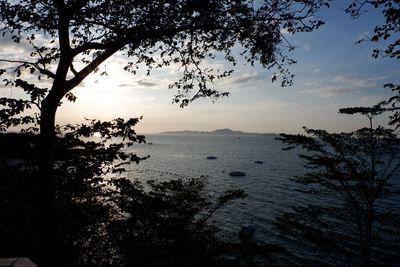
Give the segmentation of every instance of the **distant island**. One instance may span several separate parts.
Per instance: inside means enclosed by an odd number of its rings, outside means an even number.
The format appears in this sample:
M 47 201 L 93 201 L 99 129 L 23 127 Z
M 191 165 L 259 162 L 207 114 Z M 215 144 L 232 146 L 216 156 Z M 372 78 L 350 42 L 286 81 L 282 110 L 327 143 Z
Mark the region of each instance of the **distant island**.
M 250 133 L 241 131 L 237 131 L 226 128 L 224 129 L 219 129 L 211 131 L 193 131 L 189 130 L 177 131 L 167 131 L 160 133 L 162 134 L 181 135 L 232 135 L 236 136 L 241 135 L 267 135 L 265 136 L 274 135 L 278 135 L 274 133 Z

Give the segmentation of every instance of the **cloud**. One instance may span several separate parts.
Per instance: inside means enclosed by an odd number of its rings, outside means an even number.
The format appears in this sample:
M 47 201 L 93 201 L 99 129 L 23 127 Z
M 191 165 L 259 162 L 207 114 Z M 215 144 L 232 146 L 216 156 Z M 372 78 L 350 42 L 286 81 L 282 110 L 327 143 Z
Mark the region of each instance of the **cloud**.
M 11 37 L 8 33 L 4 36 L 0 37 L 0 53 L 3 54 L 7 55 L 8 57 L 13 56 L 17 56 L 21 54 L 25 54 L 29 52 L 32 48 L 26 41 L 27 40 L 23 39 L 18 43 L 15 43 L 11 38 Z
M 143 78 L 136 80 L 132 80 L 131 78 L 127 79 L 128 78 L 122 79 L 121 83 L 117 84 L 118 88 L 127 89 L 143 89 L 150 90 L 148 89 L 155 90 L 162 90 L 168 88 L 168 85 L 172 83 L 174 81 L 155 75 L 154 75 L 153 79 L 149 80 L 148 78 Z
M 51 38 L 44 37 L 44 36 L 38 33 L 35 33 L 35 39 L 32 44 L 27 41 L 24 37 L 21 37 L 20 41 L 17 43 L 13 41 L 10 33 L 6 31 L 4 36 L 0 36 L 0 55 L 4 58 L 15 60 L 24 60 L 31 61 L 34 59 L 30 55 L 31 52 L 35 50 L 33 46 L 34 45 L 38 47 L 45 46 L 49 48 L 55 47 L 58 43 L 50 44 Z
M 126 87 L 130 87 L 133 85 L 129 84 L 123 83 L 125 84 L 120 84 L 117 86 L 121 88 Z
M 288 35 L 291 34 L 288 30 L 288 28 L 282 28 L 280 31 L 280 33 L 284 35 Z
M 365 78 L 361 78 L 353 76 L 347 75 L 339 75 L 332 79 L 326 80 L 328 79 L 317 80 L 319 81 L 306 82 L 305 85 L 311 87 L 311 88 L 300 91 L 300 93 L 307 95 L 315 95 L 323 97 L 332 97 L 342 95 L 346 95 L 351 94 L 358 93 L 367 89 L 372 89 L 379 86 L 376 81 L 384 79 L 381 77 Z
M 336 87 L 324 87 L 320 88 L 310 89 L 299 91 L 303 94 L 308 95 L 315 95 L 323 97 L 332 97 L 340 95 L 348 94 L 354 91 L 354 90 L 350 88 Z
M 376 87 L 377 85 L 378 84 L 374 81 L 378 80 L 376 78 L 362 79 L 353 76 L 345 75 L 340 75 L 342 76 L 337 76 L 335 79 L 335 81 L 348 84 L 354 87 L 368 87 L 366 88 Z
M 136 83 L 141 86 L 148 87 L 153 87 L 158 85 L 158 83 L 150 81 L 147 81 L 143 79 L 139 80 Z
M 359 100 L 364 104 L 362 105 L 368 106 L 376 104 L 388 98 L 382 95 L 372 95 L 370 96 L 364 96 Z
M 260 80 L 260 78 L 257 73 L 247 73 L 240 75 L 236 75 L 230 79 L 230 83 L 235 84 L 241 84 L 250 82 Z
M 309 51 L 311 49 L 311 45 L 308 43 L 304 43 L 302 47 L 307 51 Z
M 371 35 L 370 31 L 365 31 L 361 33 L 356 37 L 356 42 L 361 41 L 359 40 L 370 39 L 371 37 Z

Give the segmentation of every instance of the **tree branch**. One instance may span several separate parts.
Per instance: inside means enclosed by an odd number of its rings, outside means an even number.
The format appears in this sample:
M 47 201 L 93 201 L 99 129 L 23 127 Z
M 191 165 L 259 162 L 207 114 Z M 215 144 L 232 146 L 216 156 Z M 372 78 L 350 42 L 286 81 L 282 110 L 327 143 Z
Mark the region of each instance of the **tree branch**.
M 49 76 L 49 77 L 54 79 L 55 78 L 55 74 L 52 72 L 46 69 L 39 67 L 40 66 L 36 63 L 26 61 L 14 60 L 0 59 L 0 62 L 17 63 L 19 63 L 23 65 L 30 65 L 37 69 L 39 72 L 45 75 Z
M 70 69 L 75 76 L 79 74 L 78 73 L 73 65 L 73 63 L 70 64 Z
M 73 58 L 74 57 L 88 50 L 105 50 L 113 44 L 109 43 L 102 43 L 88 42 L 90 43 L 85 43 L 82 45 L 71 50 Z
M 88 3 L 89 3 L 89 0 L 79 0 L 81 1 L 77 1 L 69 6 L 68 8 L 68 12 L 71 14 L 73 14 L 77 12 L 82 8 Z
M 74 78 L 71 79 L 66 82 L 66 86 L 63 93 L 65 94 L 66 93 L 70 90 L 76 86 L 81 82 L 93 71 L 101 64 L 107 59 L 119 50 L 123 48 L 126 44 L 125 42 L 117 42 L 108 49 L 101 54 L 90 63 L 77 73 Z
M 68 54 L 71 49 L 70 44 L 69 28 L 69 24 L 71 16 L 70 15 L 67 11 L 65 4 L 63 0 L 54 0 L 59 15 L 58 22 L 59 43 L 61 52 L 63 52 L 63 51 Z

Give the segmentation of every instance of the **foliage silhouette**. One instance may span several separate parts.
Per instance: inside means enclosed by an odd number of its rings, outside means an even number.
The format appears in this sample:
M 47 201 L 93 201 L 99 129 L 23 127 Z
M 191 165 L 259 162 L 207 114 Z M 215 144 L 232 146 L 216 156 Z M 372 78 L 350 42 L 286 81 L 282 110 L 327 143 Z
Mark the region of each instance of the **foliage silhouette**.
M 54 169 L 55 184 L 55 209 L 53 221 L 56 237 L 54 243 L 56 255 L 51 255 L 58 261 L 53 261 L 54 266 L 106 266 L 107 261 L 112 261 L 116 247 L 110 241 L 105 228 L 116 213 L 107 199 L 110 194 L 114 194 L 117 189 L 107 187 L 108 176 L 114 172 L 122 172 L 124 165 L 142 159 L 133 154 L 124 152 L 123 148 L 131 146 L 133 142 L 143 142 L 144 137 L 136 134 L 132 128 L 139 120 L 133 119 L 127 121 L 117 119 L 110 122 L 103 122 L 92 120 L 87 124 L 73 126 L 68 124 L 60 129 L 56 144 L 57 156 Z M 2 155 L 1 183 L 4 190 L 1 201 L 2 207 L 0 228 L 3 233 L 4 249 L 0 249 L 3 257 L 18 256 L 28 256 L 40 263 L 40 243 L 41 225 L 39 196 L 41 191 L 37 183 L 38 172 L 37 168 L 39 140 L 38 136 L 31 133 L 24 133 L 15 138 L 15 142 L 20 142 L 24 135 L 31 145 L 24 144 L 23 150 L 31 148 L 30 153 L 15 151 L 13 156 L 23 160 L 19 165 L 11 166 L 4 161 L 11 155 Z M 122 130 L 131 142 L 111 142 L 113 137 L 118 136 Z M 10 142 L 9 133 L 3 136 L 3 142 Z M 100 140 L 93 139 L 93 133 L 100 133 Z
M 125 213 L 131 215 L 125 220 L 118 221 L 114 226 L 119 230 L 120 236 L 119 241 L 128 266 L 222 266 L 220 251 L 221 247 L 215 235 L 216 229 L 208 225 L 207 221 L 215 211 L 233 199 L 245 196 L 241 190 L 229 191 L 217 198 L 216 202 L 212 204 L 210 196 L 204 190 L 205 182 L 204 178 L 185 180 L 175 180 L 164 182 L 149 180 L 146 185 L 147 191 L 140 182 L 132 183 L 122 180 L 116 180 L 121 188 L 121 195 L 117 196 L 118 207 Z
M 358 107 L 342 109 L 342 113 L 362 113 L 370 119 L 370 126 L 347 133 L 329 133 L 323 130 L 305 129 L 306 135 L 290 135 L 282 134 L 279 139 L 289 145 L 288 149 L 299 146 L 309 153 L 300 154 L 309 170 L 305 175 L 293 177 L 293 181 L 304 186 L 301 192 L 310 195 L 310 200 L 314 203 L 307 206 L 295 206 L 292 211 L 277 218 L 275 225 L 286 236 L 308 243 L 312 247 L 317 248 L 321 258 L 326 259 L 330 257 L 332 265 L 363 266 L 392 266 L 400 261 L 400 232 L 397 227 L 400 221 L 400 211 L 395 204 L 400 195 L 400 190 L 398 181 L 400 166 L 399 150 L 400 146 L 400 140 L 395 130 L 390 128 L 373 127 L 372 120 L 376 114 L 383 112 L 375 107 L 371 108 Z
M 230 253 L 239 256 L 241 252 L 233 244 L 223 243 L 216 238 L 217 231 L 210 222 L 213 213 L 231 201 L 246 196 L 242 190 L 227 191 L 213 199 L 205 190 L 206 181 L 204 177 L 194 179 L 163 181 L 150 181 L 145 184 L 137 180 L 133 182 L 120 174 L 125 172 L 124 166 L 134 161 L 138 162 L 143 159 L 127 152 L 126 147 L 133 144 L 114 137 L 119 135 L 120 130 L 127 132 L 126 125 L 135 125 L 139 120 L 125 121 L 118 119 L 111 122 L 103 122 L 89 119 L 87 124 L 64 126 L 57 139 L 56 145 L 57 155 L 54 173 L 56 181 L 55 219 L 57 234 L 54 245 L 57 246 L 54 266 L 202 266 L 207 265 L 224 266 L 224 253 Z M 1 142 L 28 140 L 33 146 L 23 145 L 22 150 L 31 147 L 32 151 L 23 156 L 14 150 L 13 155 L 24 160 L 16 166 L 5 161 L 10 158 L 6 151 L 1 157 L 0 188 L 0 233 L 2 237 L 0 244 L 0 257 L 10 257 L 27 256 L 35 261 L 40 260 L 40 220 L 38 196 L 40 192 L 36 181 L 38 173 L 36 152 L 38 145 L 38 136 L 29 133 L 0 135 Z M 130 139 L 140 143 L 144 138 L 131 132 Z M 93 137 L 94 133 L 101 133 L 99 138 Z
M 396 60 L 400 58 L 400 39 L 398 34 L 400 30 L 400 5 L 398 1 L 394 0 L 363 0 L 359 1 L 354 1 L 347 7 L 346 12 L 354 18 L 357 18 L 361 16 L 366 12 L 371 11 L 371 6 L 375 11 L 383 13 L 384 23 L 374 27 L 372 36 L 366 36 L 360 39 L 357 43 L 360 43 L 364 41 L 371 41 L 387 47 L 384 49 L 373 49 L 372 53 L 372 57 L 377 58 L 384 57 L 388 57 Z M 395 94 L 394 96 L 386 100 L 376 104 L 373 108 L 378 112 L 380 110 L 383 112 L 392 112 L 389 116 L 389 125 L 398 127 L 400 121 L 399 106 L 398 106 L 400 98 L 400 85 L 396 82 L 384 84 L 384 88 L 392 90 Z
M 309 170 L 305 175 L 293 178 L 294 181 L 304 186 L 304 191 L 316 204 L 293 207 L 293 211 L 277 218 L 275 226 L 287 236 L 309 244 L 311 248 L 316 248 L 322 258 L 331 258 L 331 265 L 368 266 L 390 266 L 398 264 L 400 260 L 400 232 L 398 228 L 400 221 L 400 212 L 397 204 L 400 192 L 398 183 L 400 163 L 399 152 L 399 137 L 396 130 L 399 126 L 399 86 L 394 83 L 384 85 L 398 94 L 371 107 L 355 107 L 339 109 L 341 114 L 362 114 L 369 119 L 369 127 L 363 128 L 347 133 L 329 133 L 323 130 L 305 129 L 306 135 L 281 135 L 280 140 L 289 145 L 288 149 L 300 146 L 308 152 L 299 155 L 304 159 Z M 374 49 L 371 54 L 375 58 L 382 57 L 399 58 L 399 41 L 398 37 L 400 18 L 400 9 L 398 1 L 365 0 L 361 1 L 352 1 L 346 10 L 353 18 L 359 17 L 370 7 L 382 12 L 385 22 L 381 25 L 375 26 L 373 36 L 360 39 L 358 43 L 368 40 L 386 45 L 386 49 Z M 389 113 L 389 127 L 373 127 L 373 120 L 377 115 Z
M 382 25 L 376 25 L 373 31 L 373 35 L 369 37 L 366 36 L 358 41 L 358 43 L 368 40 L 374 42 L 379 42 L 387 45 L 386 49 L 374 49 L 372 56 L 375 58 L 381 57 L 380 56 L 398 59 L 400 58 L 400 52 L 399 48 L 400 44 L 400 40 L 397 35 L 400 29 L 400 6 L 397 0 L 361 0 L 359 1 L 354 1 L 346 8 L 346 12 L 354 18 L 358 18 L 371 7 L 376 9 L 383 14 L 385 21 Z
M 70 1 L 22 0 L 16 1 L 0 0 L 1 11 L 0 18 L 2 22 L 0 30 L 4 37 L 10 38 L 18 45 L 25 41 L 31 48 L 30 59 L 1 58 L 3 66 L 0 70 L 0 74 L 10 73 L 12 78 L 5 78 L 5 84 L 22 88 L 28 95 L 30 99 L 24 100 L 9 98 L 0 98 L 0 104 L 6 107 L 0 111 L 1 131 L 13 125 L 39 123 L 40 129 L 33 127 L 30 131 L 40 131 L 39 175 L 41 232 L 42 240 L 41 244 L 43 253 L 42 266 L 51 266 L 53 251 L 55 201 L 54 154 L 55 130 L 55 114 L 62 100 L 75 101 L 76 97 L 70 91 L 86 79 L 90 73 L 99 71 L 100 65 L 106 62 L 114 53 L 120 52 L 129 58 L 124 69 L 135 74 L 139 67 L 145 66 L 149 75 L 153 69 L 177 64 L 182 67 L 181 78 L 170 86 L 178 90 L 173 100 L 183 107 L 198 98 L 205 97 L 218 98 L 228 94 L 218 91 L 212 84 L 213 80 L 231 75 L 230 69 L 220 71 L 201 66 L 206 59 L 212 59 L 218 54 L 224 55 L 225 59 L 235 65 L 236 61 L 231 52 L 235 45 L 239 44 L 242 48 L 242 54 L 247 62 L 251 64 L 258 62 L 268 68 L 277 68 L 277 72 L 273 77 L 273 81 L 282 76 L 282 85 L 290 84 L 292 76 L 285 67 L 295 62 L 288 58 L 283 49 L 285 40 L 280 30 L 287 27 L 290 32 L 311 31 L 319 27 L 323 23 L 313 17 L 318 8 L 327 4 L 328 0 L 301 1 L 303 0 L 265 1 L 254 3 L 250 1 L 204 1 L 200 0 L 182 1 Z M 33 115 L 26 115 L 25 111 L 34 106 L 38 111 Z M 34 84 L 50 84 L 49 88 L 42 88 Z M 101 71 L 100 75 L 107 75 L 106 71 Z

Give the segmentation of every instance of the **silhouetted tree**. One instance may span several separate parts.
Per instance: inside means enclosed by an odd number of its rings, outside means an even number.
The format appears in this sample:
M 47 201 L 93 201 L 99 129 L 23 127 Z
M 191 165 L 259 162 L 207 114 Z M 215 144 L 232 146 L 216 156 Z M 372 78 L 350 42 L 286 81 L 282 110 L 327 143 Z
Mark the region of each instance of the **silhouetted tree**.
M 1 110 L 1 129 L 11 126 L 39 121 L 40 129 L 32 128 L 31 130 L 40 131 L 39 180 L 41 210 L 41 223 L 43 230 L 42 250 L 49 262 L 42 261 L 42 266 L 50 266 L 53 248 L 52 241 L 54 234 L 54 191 L 56 186 L 53 178 L 55 123 L 55 114 L 63 98 L 74 102 L 75 96 L 70 92 L 91 73 L 97 71 L 100 66 L 115 53 L 120 52 L 127 56 L 127 63 L 124 69 L 134 74 L 141 64 L 146 66 L 149 74 L 153 68 L 160 68 L 175 63 L 182 67 L 181 78 L 170 86 L 178 89 L 174 101 L 183 106 L 200 97 L 217 98 L 228 94 L 215 89 L 208 84 L 218 78 L 228 76 L 232 70 L 218 71 L 201 67 L 201 62 L 208 58 L 214 58 L 216 54 L 224 54 L 226 60 L 235 64 L 235 59 L 230 50 L 239 43 L 246 61 L 253 64 L 257 61 L 267 68 L 277 67 L 278 71 L 273 80 L 282 75 L 282 85 L 290 83 L 291 75 L 287 73 L 285 65 L 295 62 L 286 57 L 281 29 L 286 27 L 290 32 L 311 31 L 321 25 L 321 21 L 314 19 L 313 15 L 320 6 L 326 4 L 327 0 L 243 1 L 111 1 L 21 0 L 17 1 L 1 0 L 0 5 L 1 32 L 17 44 L 24 40 L 31 46 L 30 59 L 2 58 L 3 66 L 0 73 L 11 72 L 15 78 L 5 80 L 6 84 L 21 88 L 31 96 L 29 101 L 5 98 L 1 99 L 0 103 L 7 108 Z M 41 81 L 45 80 L 51 87 L 39 88 L 32 79 L 32 75 Z M 38 108 L 38 113 L 33 116 L 26 115 L 25 110 L 31 108 L 32 104 Z
M 400 107 L 399 105 L 400 101 L 400 85 L 391 83 L 385 85 L 385 88 L 389 88 L 390 89 L 397 94 L 389 98 L 389 99 L 378 104 L 380 109 L 382 110 L 391 112 L 389 116 L 389 125 L 393 126 L 394 127 L 399 128 L 400 124 L 400 111 L 399 113 Z
M 118 207 L 124 214 L 128 214 L 126 220 L 119 220 L 113 226 L 119 235 L 118 239 L 125 263 L 130 266 L 223 266 L 224 261 L 221 257 L 225 251 L 216 236 L 216 229 L 207 222 L 217 210 L 234 199 L 241 198 L 245 196 L 242 190 L 235 190 L 227 191 L 214 200 L 205 190 L 206 181 L 204 177 L 199 179 L 175 180 L 163 182 L 154 180 L 148 181 L 144 188 L 142 183 L 138 182 L 133 183 L 126 180 L 115 180 L 121 189 L 120 194 L 114 196 Z
M 293 211 L 284 214 L 276 219 L 275 224 L 285 235 L 315 248 L 325 264 L 355 266 L 392 266 L 400 261 L 400 232 L 398 228 L 400 221 L 400 211 L 395 203 L 398 201 L 400 185 L 398 180 L 400 173 L 400 140 L 395 130 L 379 126 L 374 128 L 372 122 L 373 117 L 383 112 L 377 105 L 370 108 L 359 107 L 342 109 L 341 112 L 349 114 L 360 113 L 366 115 L 370 121 L 369 127 L 363 128 L 347 133 L 329 133 L 323 130 L 304 129 L 307 135 L 290 135 L 282 134 L 279 139 L 288 144 L 288 149 L 298 146 L 302 147 L 306 152 L 299 154 L 306 163 L 308 171 L 305 175 L 293 177 L 293 181 L 302 185 L 302 192 L 309 195 L 308 201 L 314 204 L 293 207 Z
M 122 119 L 118 119 L 108 122 L 90 120 L 88 124 L 76 125 L 67 125 L 59 128 L 55 144 L 56 154 L 54 169 L 55 188 L 54 217 L 52 221 L 55 233 L 53 254 L 48 257 L 54 257 L 53 266 L 112 266 L 117 262 L 116 257 L 117 246 L 107 232 L 107 227 L 118 214 L 109 198 L 118 192 L 118 188 L 109 186 L 112 174 L 124 171 L 124 165 L 142 160 L 136 155 L 125 150 L 135 142 L 143 142 L 144 137 L 136 134 L 132 128 L 140 119 L 133 119 L 126 121 Z M 40 205 L 39 198 L 41 191 L 37 182 L 38 173 L 37 166 L 37 159 L 39 140 L 38 136 L 28 132 L 21 134 L 3 134 L 0 139 L 2 144 L 9 144 L 13 148 L 2 152 L 0 160 L 0 215 L 0 232 L 2 239 L 0 246 L 0 257 L 9 257 L 28 256 L 40 263 L 40 244 L 39 239 L 41 231 Z M 15 157 L 22 161 L 18 164 L 13 165 L 3 160 Z M 129 141 L 114 138 L 120 136 L 122 132 Z M 100 134 L 100 138 L 93 138 L 94 133 Z
M 396 0 L 360 0 L 358 1 L 354 1 L 347 7 L 346 12 L 354 18 L 357 18 L 361 16 L 366 12 L 382 12 L 384 19 L 384 23 L 377 25 L 374 27 L 372 36 L 365 35 L 365 36 L 356 42 L 359 43 L 366 41 L 377 43 L 386 48 L 382 49 L 378 48 L 372 50 L 372 57 L 376 58 L 387 57 L 394 59 L 400 59 L 400 40 L 399 36 L 400 28 L 400 3 Z M 398 127 L 400 121 L 399 106 L 398 106 L 400 98 L 400 86 L 397 81 L 383 85 L 384 87 L 393 91 L 395 95 L 387 100 L 377 104 L 374 108 L 392 112 L 389 116 L 390 120 L 389 125 Z
M 143 160 L 126 149 L 135 142 L 143 142 L 144 137 L 134 133 L 131 128 L 140 120 L 136 119 L 128 120 L 117 119 L 109 122 L 90 120 L 85 124 L 64 126 L 57 131 L 54 173 L 55 184 L 54 219 L 56 234 L 53 245 L 57 247 L 54 252 L 53 266 L 133 266 L 189 266 L 224 266 L 224 254 L 240 255 L 240 250 L 234 248 L 234 244 L 220 242 L 216 237 L 217 231 L 210 222 L 214 212 L 223 207 L 232 200 L 245 197 L 243 190 L 233 190 L 224 192 L 220 196 L 213 198 L 205 190 L 206 178 L 170 180 L 166 182 L 150 181 L 145 184 L 138 180 L 134 181 L 123 176 L 125 165 Z M 27 133 L 22 134 L 0 134 L 0 144 L 7 144 L 20 149 L 2 151 L 0 159 L 0 232 L 2 240 L 0 244 L 0 257 L 30 256 L 36 262 L 41 253 L 39 244 L 40 224 L 38 195 L 40 191 L 36 182 L 37 172 L 37 152 L 38 136 Z M 24 160 L 19 164 L 11 165 L 3 160 L 15 157 Z M 128 140 L 117 139 L 123 132 Z M 269 255 L 272 249 L 264 252 Z
M 372 56 L 377 59 L 380 56 L 400 59 L 400 52 L 399 48 L 400 44 L 400 40 L 398 34 L 400 30 L 400 3 L 396 0 L 359 0 L 357 1 L 352 1 L 350 5 L 346 8 L 346 12 L 354 18 L 357 18 L 365 12 L 371 11 L 371 7 L 376 9 L 377 12 L 382 12 L 385 20 L 383 24 L 375 26 L 372 36 L 365 36 L 357 42 L 359 43 L 367 40 L 386 44 L 386 49 L 374 49 Z
M 347 133 L 329 133 L 323 130 L 305 129 L 306 135 L 281 135 L 280 140 L 290 145 L 289 149 L 299 146 L 306 151 L 299 156 L 304 159 L 309 172 L 302 176 L 294 177 L 293 180 L 301 185 L 302 191 L 310 196 L 311 205 L 293 207 L 292 212 L 288 212 L 277 218 L 275 225 L 287 236 L 317 249 L 317 254 L 322 257 L 324 264 L 358 266 L 389 266 L 398 264 L 400 257 L 400 232 L 398 228 L 400 221 L 400 212 L 397 205 L 399 196 L 400 140 L 396 130 L 399 126 L 399 85 L 391 83 L 384 85 L 398 94 L 371 107 L 356 107 L 340 109 L 340 113 L 349 114 L 362 114 L 370 120 L 369 126 Z M 367 11 L 381 11 L 386 21 L 381 25 L 376 25 L 372 36 L 366 36 L 357 42 L 359 43 L 367 40 L 386 45 L 386 49 L 374 49 L 372 53 L 373 58 L 386 57 L 398 59 L 400 41 L 397 34 L 400 29 L 400 3 L 395 0 L 363 0 L 352 1 L 346 10 L 353 18 L 357 18 Z M 373 118 L 383 113 L 387 114 L 391 111 L 389 127 L 373 126 Z M 306 258 L 306 263 L 316 259 Z

